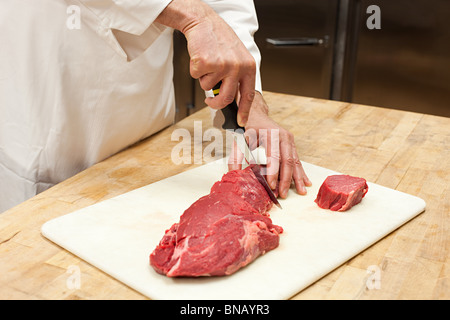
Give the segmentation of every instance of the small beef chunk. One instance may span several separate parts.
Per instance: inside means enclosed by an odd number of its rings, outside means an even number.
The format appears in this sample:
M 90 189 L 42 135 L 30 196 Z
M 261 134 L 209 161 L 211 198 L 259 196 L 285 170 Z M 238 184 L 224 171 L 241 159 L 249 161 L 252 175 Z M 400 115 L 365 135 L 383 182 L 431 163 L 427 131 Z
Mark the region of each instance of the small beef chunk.
M 316 199 L 315 200 L 319 207 L 325 209 L 329 209 L 333 211 L 345 211 L 349 209 L 353 206 L 359 203 L 368 191 L 368 186 L 366 180 L 362 178 L 345 175 L 331 175 L 326 178 L 320 188 Z
M 273 224 L 267 213 L 272 204 L 265 189 L 259 183 L 251 170 L 247 169 L 231 171 L 224 175 L 222 180 L 213 185 L 210 194 L 202 197 L 191 205 L 182 215 L 179 222 L 174 224 L 168 229 L 158 245 L 150 256 L 150 264 L 156 271 L 169 277 L 183 277 L 216 276 L 230 275 L 251 262 L 261 255 L 277 247 L 279 243 L 279 234 L 284 231 L 281 227 Z

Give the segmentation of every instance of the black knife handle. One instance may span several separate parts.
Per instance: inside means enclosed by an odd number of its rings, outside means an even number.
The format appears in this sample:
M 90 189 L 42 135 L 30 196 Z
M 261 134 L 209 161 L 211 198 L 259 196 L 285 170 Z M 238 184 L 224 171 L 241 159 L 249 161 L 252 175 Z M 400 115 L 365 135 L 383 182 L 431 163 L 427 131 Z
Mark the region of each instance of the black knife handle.
M 240 126 L 239 125 L 237 121 L 238 106 L 235 100 L 232 100 L 234 101 L 225 107 L 219 110 L 223 114 L 224 118 L 224 123 L 222 124 L 222 128 L 228 130 L 226 129 L 236 130 L 241 129 L 239 130 L 245 131 L 245 128 Z M 213 90 L 214 96 L 218 96 L 222 82 L 220 81 L 219 83 L 214 86 Z

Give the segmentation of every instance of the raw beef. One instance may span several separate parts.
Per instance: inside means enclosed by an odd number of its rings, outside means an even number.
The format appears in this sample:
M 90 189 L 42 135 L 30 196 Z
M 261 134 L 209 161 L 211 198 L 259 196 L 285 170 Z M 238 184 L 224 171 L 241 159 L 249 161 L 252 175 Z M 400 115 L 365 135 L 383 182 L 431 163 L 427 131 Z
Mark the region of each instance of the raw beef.
M 368 186 L 365 179 L 346 175 L 331 175 L 326 178 L 320 188 L 316 199 L 315 200 L 319 207 L 325 209 L 329 209 L 333 211 L 345 211 L 349 209 L 353 206 L 359 203 L 368 191 Z
M 250 169 L 250 166 L 247 169 L 230 171 L 222 177 L 221 181 L 216 182 L 211 189 L 211 193 L 223 193 L 230 192 L 238 195 L 253 206 L 252 207 L 262 214 L 266 214 L 270 210 L 273 205 L 273 203 L 263 186 L 259 182 Z
M 281 227 L 273 224 L 267 212 L 272 207 L 272 203 L 266 191 L 259 183 L 248 166 L 246 169 L 231 171 L 224 175 L 221 181 L 216 182 L 211 189 L 210 194 L 204 196 L 192 204 L 182 215 L 179 222 L 172 225 L 150 256 L 150 264 L 159 273 L 172 277 L 189 277 L 230 275 L 251 262 L 261 255 L 277 247 L 279 243 L 279 234 L 284 231 Z

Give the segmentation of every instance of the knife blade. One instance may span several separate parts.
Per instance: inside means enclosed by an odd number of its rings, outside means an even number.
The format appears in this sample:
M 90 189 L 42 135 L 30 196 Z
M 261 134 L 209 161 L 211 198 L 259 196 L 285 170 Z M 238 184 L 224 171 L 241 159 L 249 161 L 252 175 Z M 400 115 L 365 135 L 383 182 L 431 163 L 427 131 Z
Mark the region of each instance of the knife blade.
M 264 177 L 261 173 L 261 167 L 256 161 L 254 157 L 244 136 L 245 128 L 240 126 L 237 122 L 238 107 L 235 100 L 225 107 L 219 110 L 223 118 L 222 128 L 231 132 L 236 143 L 238 147 L 243 154 L 246 161 L 255 175 L 257 179 L 261 184 L 267 192 L 270 198 L 275 205 L 281 209 L 282 209 L 281 205 L 278 201 L 272 190 Z M 220 87 L 222 82 L 219 82 L 213 89 L 214 96 L 217 96 L 220 92 Z

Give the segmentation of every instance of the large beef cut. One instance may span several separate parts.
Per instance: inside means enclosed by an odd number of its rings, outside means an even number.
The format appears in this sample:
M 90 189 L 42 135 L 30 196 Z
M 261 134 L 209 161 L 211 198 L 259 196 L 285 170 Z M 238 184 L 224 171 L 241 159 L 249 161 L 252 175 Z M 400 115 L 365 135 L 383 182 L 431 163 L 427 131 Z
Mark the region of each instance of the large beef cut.
M 261 255 L 277 247 L 279 243 L 279 234 L 284 231 L 281 227 L 273 224 L 267 212 L 271 209 L 272 203 L 264 187 L 259 183 L 251 169 L 247 169 L 230 171 L 212 186 L 210 194 L 202 197 L 192 204 L 181 216 L 179 222 L 174 224 L 165 233 L 159 244 L 150 255 L 150 264 L 157 272 L 170 277 L 189 277 L 230 275 L 251 262 Z
M 332 210 L 333 211 L 345 211 L 349 209 L 353 206 L 361 202 L 362 199 L 368 191 L 368 186 L 365 179 L 348 175 L 331 175 L 326 178 L 320 188 L 316 199 L 315 200 L 319 207 Z

